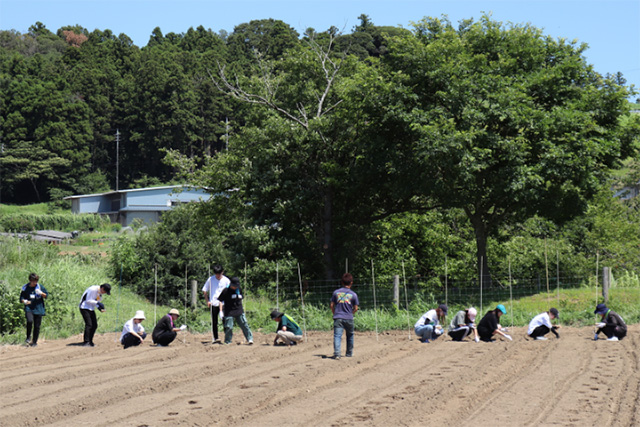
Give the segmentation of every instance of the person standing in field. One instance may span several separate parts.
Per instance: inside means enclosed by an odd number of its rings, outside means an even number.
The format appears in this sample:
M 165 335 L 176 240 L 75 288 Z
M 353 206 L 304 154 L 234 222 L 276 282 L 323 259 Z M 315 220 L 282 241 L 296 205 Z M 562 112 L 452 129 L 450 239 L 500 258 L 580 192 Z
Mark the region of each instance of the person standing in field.
M 121 344 L 124 346 L 124 349 L 142 344 L 147 335 L 143 326 L 142 323 L 146 318 L 143 310 L 139 310 L 135 313 L 134 317 L 125 323 L 123 329 L 120 339 Z
M 152 341 L 160 347 L 165 347 L 175 340 L 178 332 L 186 329 L 186 325 L 183 325 L 179 328 L 174 325 L 180 315 L 178 309 L 171 309 L 168 314 L 162 317 L 156 324 L 152 333 Z
M 37 346 L 42 318 L 45 314 L 45 299 L 50 295 L 44 286 L 39 284 L 39 277 L 36 273 L 31 273 L 28 279 L 30 281 L 21 288 L 20 300 L 24 307 L 26 319 L 26 336 L 25 345 L 34 347 Z M 33 329 L 33 339 L 31 339 L 31 333 Z
M 207 305 L 210 309 L 211 315 L 213 338 L 213 343 L 221 343 L 218 334 L 218 321 L 220 314 L 220 302 L 218 298 L 223 289 L 228 287 L 230 282 L 228 278 L 222 274 L 225 272 L 221 265 L 215 265 L 213 269 L 214 275 L 207 280 L 202 289 L 204 297 L 207 301 Z
M 477 315 L 477 310 L 471 306 L 470 308 L 457 312 L 450 324 L 448 334 L 454 341 L 463 341 L 473 330 L 475 342 L 479 342 L 479 338 L 475 323 L 475 319 Z
M 333 292 L 330 303 L 330 307 L 333 315 L 334 325 L 334 351 L 333 358 L 339 360 L 341 356 L 341 344 L 343 332 L 346 332 L 346 341 L 347 345 L 345 357 L 352 357 L 354 345 L 354 315 L 358 310 L 359 306 L 359 302 L 357 294 L 351 290 L 353 283 L 353 277 L 349 272 L 342 275 L 341 283 L 341 287 Z
M 104 294 L 110 295 L 111 285 L 107 283 L 103 283 L 105 284 L 92 286 L 86 289 L 82 296 L 79 307 L 85 324 L 83 345 L 89 347 L 94 347 L 93 339 L 98 326 L 95 312 L 96 308 L 101 312 L 105 312 L 105 307 L 101 300 Z
M 303 340 L 301 327 L 289 316 L 276 310 L 271 312 L 270 316 L 272 320 L 278 322 L 278 324 L 274 341 L 274 346 L 277 345 L 280 339 L 287 346 L 295 345 Z
M 594 312 L 596 314 L 601 316 L 601 321 L 595 325 L 598 327 L 593 340 L 598 340 L 598 336 L 601 332 L 606 336 L 608 341 L 617 341 L 623 339 L 627 333 L 627 325 L 619 314 L 607 308 L 605 304 L 598 304 Z
M 552 325 L 551 320 L 559 318 L 559 311 L 555 308 L 551 308 L 548 312 L 544 312 L 534 317 L 529 324 L 527 334 L 527 336 L 537 340 L 546 340 L 545 335 L 552 331 L 557 338 L 560 338 L 556 330 L 561 327 L 558 325 Z
M 240 287 L 240 281 L 238 277 L 232 277 L 228 288 L 223 289 L 218 298 L 221 304 L 220 310 L 224 313 L 224 320 L 225 344 L 231 344 L 233 335 L 234 319 L 237 322 L 243 332 L 248 345 L 253 345 L 253 336 L 244 313 L 243 306 L 243 296 Z
M 506 309 L 503 304 L 499 304 L 496 309 L 488 311 L 479 323 L 477 328 L 480 339 L 485 342 L 489 342 L 493 341 L 493 335 L 500 335 L 512 342 L 512 337 L 503 331 L 499 324 L 499 320 L 502 315 L 507 313 Z
M 436 309 L 432 309 L 423 314 L 419 320 L 414 324 L 414 331 L 417 336 L 420 337 L 420 342 L 424 343 L 428 343 L 432 340 L 437 339 L 443 332 L 443 330 L 440 321 L 444 321 L 448 311 L 448 308 L 446 304 L 440 304 Z

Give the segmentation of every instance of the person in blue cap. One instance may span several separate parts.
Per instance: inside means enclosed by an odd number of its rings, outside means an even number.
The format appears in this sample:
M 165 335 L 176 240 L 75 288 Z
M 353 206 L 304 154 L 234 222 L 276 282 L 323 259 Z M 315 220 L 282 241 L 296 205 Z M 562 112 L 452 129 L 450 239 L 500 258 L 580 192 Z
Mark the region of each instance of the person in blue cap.
M 503 331 L 499 324 L 499 320 L 502 315 L 507 313 L 506 308 L 501 303 L 493 310 L 488 311 L 479 323 L 477 329 L 480 339 L 485 342 L 489 342 L 493 341 L 493 335 L 500 335 L 512 342 L 512 337 Z
M 594 340 L 598 340 L 598 336 L 601 332 L 606 336 L 608 341 L 617 341 L 624 338 L 627 333 L 627 326 L 622 317 L 611 309 L 607 308 L 605 304 L 598 304 L 593 314 L 601 315 L 601 322 L 596 323 L 596 327 L 598 328 L 595 333 Z

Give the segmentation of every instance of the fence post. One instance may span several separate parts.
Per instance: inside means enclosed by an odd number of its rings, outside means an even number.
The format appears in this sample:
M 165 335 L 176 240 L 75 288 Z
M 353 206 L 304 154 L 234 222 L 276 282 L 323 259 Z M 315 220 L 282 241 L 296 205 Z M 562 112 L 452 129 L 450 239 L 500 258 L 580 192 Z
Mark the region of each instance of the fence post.
M 192 309 L 195 309 L 197 304 L 197 280 L 191 280 L 191 305 Z
M 400 284 L 399 275 L 394 275 L 393 278 L 393 297 L 394 305 L 395 305 L 398 310 L 399 308 L 400 293 L 399 288 Z
M 604 302 L 607 303 L 608 301 L 609 292 L 611 275 L 611 271 L 610 267 L 603 267 L 603 287 L 602 291 L 604 299 Z

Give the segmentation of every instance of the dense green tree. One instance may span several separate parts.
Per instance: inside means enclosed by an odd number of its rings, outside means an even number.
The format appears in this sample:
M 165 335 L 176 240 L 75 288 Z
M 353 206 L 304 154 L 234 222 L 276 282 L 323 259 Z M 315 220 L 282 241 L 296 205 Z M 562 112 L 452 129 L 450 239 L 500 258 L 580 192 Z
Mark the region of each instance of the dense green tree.
M 444 207 L 464 209 L 474 229 L 477 246 L 478 269 L 488 274 L 486 241 L 501 225 L 523 220 L 536 214 L 561 222 L 583 213 L 588 201 L 599 189 L 606 171 L 631 149 L 631 137 L 620 132 L 618 118 L 627 112 L 628 89 L 597 74 L 582 55 L 587 46 L 549 37 L 530 25 L 504 25 L 485 16 L 478 23 L 464 21 L 457 30 L 445 19 L 426 19 L 416 23 L 413 35 L 395 38 L 383 60 L 397 83 L 401 112 L 388 120 L 404 122 L 406 133 L 389 135 L 413 146 L 417 167 L 423 172 L 421 191 L 439 201 Z

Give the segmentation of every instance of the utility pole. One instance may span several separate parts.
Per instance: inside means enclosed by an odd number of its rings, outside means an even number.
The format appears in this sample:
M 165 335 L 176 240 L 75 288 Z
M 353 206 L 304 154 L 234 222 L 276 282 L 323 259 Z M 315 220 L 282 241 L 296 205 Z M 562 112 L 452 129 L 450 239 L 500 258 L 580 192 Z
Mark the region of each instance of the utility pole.
M 119 150 L 120 136 L 119 129 L 117 129 L 116 134 L 116 142 L 117 146 L 116 151 L 116 191 L 120 190 L 119 189 Z
M 225 150 L 228 151 L 229 132 L 229 124 L 228 117 L 226 117 L 226 123 L 225 146 Z

